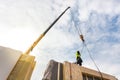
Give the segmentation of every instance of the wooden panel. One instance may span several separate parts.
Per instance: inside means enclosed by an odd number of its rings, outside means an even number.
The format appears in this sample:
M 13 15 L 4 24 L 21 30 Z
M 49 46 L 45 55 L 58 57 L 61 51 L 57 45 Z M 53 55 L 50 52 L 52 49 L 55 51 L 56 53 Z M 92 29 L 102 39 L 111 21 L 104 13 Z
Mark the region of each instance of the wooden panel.
M 63 66 L 63 80 L 71 80 L 70 77 L 70 64 L 67 62 L 65 62 Z
M 29 73 L 28 71 L 28 79 L 25 80 L 30 80 L 30 79 L 32 75 L 32 73 L 35 67 L 36 63 L 36 61 L 35 61 L 31 64 L 31 68 Z
M 25 54 L 23 54 L 18 61 L 16 65 L 12 71 L 8 78 L 8 80 L 29 80 L 31 76 L 33 70 L 33 66 L 35 63 L 34 59 L 36 58 L 34 56 L 30 56 Z
M 73 64 L 66 62 L 64 64 L 64 72 L 63 70 L 64 74 L 63 72 L 64 76 L 64 80 L 82 80 L 81 69 L 80 71 L 80 66 L 76 65 L 77 64 Z
M 71 64 L 70 62 L 71 66 L 71 71 L 72 79 L 70 80 L 82 80 L 82 74 L 80 68 L 80 66 L 76 64 Z
M 49 63 L 47 68 L 44 74 L 44 76 L 42 80 L 57 80 L 58 68 L 58 62 L 56 62 L 53 60 L 52 59 Z

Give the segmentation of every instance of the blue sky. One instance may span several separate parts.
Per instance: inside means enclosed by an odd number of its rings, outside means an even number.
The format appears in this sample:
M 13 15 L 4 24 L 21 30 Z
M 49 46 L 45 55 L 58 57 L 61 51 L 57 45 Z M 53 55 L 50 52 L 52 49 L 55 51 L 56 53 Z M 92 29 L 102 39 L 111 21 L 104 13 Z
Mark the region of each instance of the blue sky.
M 3 46 L 9 47 L 15 49 L 25 52 L 28 48 L 34 41 L 62 12 L 69 6 L 71 6 L 70 10 L 68 10 L 41 41 L 31 53 L 31 55 L 37 56 L 36 57 L 36 59 L 37 63 L 31 79 L 32 80 L 41 80 L 42 77 L 45 69 L 49 60 L 53 59 L 57 61 L 62 62 L 66 61 L 75 62 L 75 52 L 82 49 L 82 42 L 80 41 L 78 33 L 75 27 L 80 28 L 84 36 L 89 49 L 91 52 L 94 59 L 101 71 L 115 76 L 119 79 L 120 79 L 120 74 L 119 70 L 120 64 L 120 49 L 119 51 L 120 45 L 120 0 L 66 0 L 15 0 L 0 0 L 0 45 Z M 85 47 L 82 53 L 83 62 L 83 66 L 85 66 L 89 68 L 96 69 L 88 54 L 87 49 L 86 51 Z

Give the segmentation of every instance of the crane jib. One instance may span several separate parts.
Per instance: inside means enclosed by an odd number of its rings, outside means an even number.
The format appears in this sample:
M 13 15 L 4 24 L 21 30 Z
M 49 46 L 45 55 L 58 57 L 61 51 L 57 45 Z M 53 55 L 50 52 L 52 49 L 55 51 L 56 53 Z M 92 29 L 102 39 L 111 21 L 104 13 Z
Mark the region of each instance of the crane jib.
M 65 12 L 62 12 L 58 18 L 45 30 L 36 40 L 28 49 L 25 53 L 25 54 L 29 54 L 31 50 L 32 52 L 33 49 L 38 43 L 45 35 L 53 26 L 60 18 L 70 7 L 67 8 L 63 11 Z

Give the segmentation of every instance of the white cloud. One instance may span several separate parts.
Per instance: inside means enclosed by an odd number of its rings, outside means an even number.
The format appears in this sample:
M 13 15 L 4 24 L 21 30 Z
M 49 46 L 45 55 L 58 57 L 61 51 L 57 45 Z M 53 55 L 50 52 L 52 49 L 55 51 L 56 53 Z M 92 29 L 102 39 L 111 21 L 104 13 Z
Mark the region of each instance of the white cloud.
M 95 12 L 102 14 L 107 14 L 112 16 L 116 14 L 119 14 L 120 12 L 119 8 L 120 6 L 119 4 L 120 2 L 119 0 L 113 1 L 115 0 L 108 0 L 110 1 L 106 0 L 101 0 L 103 1 L 99 0 L 80 0 L 82 1 L 78 1 L 80 2 L 76 4 L 80 4 L 79 7 L 80 9 L 79 10 L 80 16 L 79 17 L 81 21 L 85 21 L 88 20 L 90 13 L 94 11 Z

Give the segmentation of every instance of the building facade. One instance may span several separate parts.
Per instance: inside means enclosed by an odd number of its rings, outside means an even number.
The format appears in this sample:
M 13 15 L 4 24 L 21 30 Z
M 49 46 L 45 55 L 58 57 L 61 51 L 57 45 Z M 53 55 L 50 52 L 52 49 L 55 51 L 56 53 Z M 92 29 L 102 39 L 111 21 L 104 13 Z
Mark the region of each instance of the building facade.
M 52 59 L 49 63 L 47 68 L 45 72 L 42 80 L 118 80 L 113 76 L 108 74 L 102 73 L 101 72 L 102 76 L 102 78 L 99 72 L 85 67 L 77 65 L 78 64 L 74 64 L 69 62 L 60 63 L 53 60 Z

